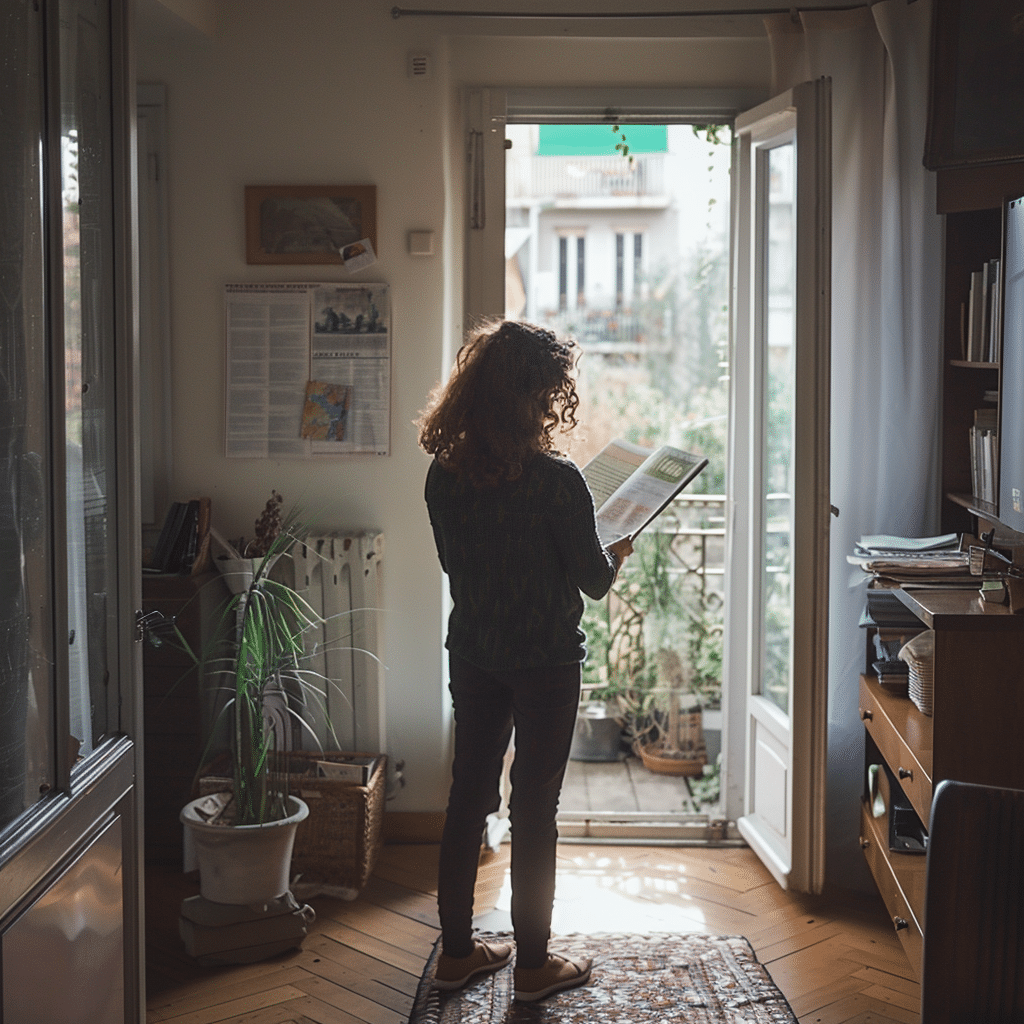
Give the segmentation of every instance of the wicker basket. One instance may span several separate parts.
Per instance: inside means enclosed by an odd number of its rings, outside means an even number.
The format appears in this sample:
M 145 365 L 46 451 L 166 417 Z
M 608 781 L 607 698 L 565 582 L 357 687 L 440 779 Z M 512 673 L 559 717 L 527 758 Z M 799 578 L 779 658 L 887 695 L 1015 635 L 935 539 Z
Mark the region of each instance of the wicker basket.
M 301 899 L 322 895 L 355 900 L 369 879 L 381 847 L 386 790 L 386 756 L 347 752 L 292 751 L 273 755 L 271 781 L 276 785 L 287 785 L 289 791 L 308 803 L 310 814 L 297 830 L 292 858 L 293 894 Z M 318 774 L 317 761 L 341 761 L 355 757 L 377 757 L 371 778 L 366 785 L 324 778 Z M 200 790 L 203 794 L 232 789 L 232 780 L 217 772 L 200 778 Z

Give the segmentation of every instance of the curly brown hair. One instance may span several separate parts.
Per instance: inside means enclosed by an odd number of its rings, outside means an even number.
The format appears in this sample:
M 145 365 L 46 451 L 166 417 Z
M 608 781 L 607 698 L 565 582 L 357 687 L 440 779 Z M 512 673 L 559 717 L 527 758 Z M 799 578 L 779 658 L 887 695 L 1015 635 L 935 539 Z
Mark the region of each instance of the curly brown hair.
M 554 451 L 554 430 L 568 431 L 575 427 L 579 402 L 573 373 L 579 352 L 572 340 L 560 340 L 552 331 L 520 321 L 501 320 L 490 324 L 475 332 L 460 351 L 451 378 L 433 389 L 427 406 L 418 419 L 420 445 L 446 469 L 465 476 L 477 487 L 493 486 L 502 481 L 517 479 L 534 453 Z

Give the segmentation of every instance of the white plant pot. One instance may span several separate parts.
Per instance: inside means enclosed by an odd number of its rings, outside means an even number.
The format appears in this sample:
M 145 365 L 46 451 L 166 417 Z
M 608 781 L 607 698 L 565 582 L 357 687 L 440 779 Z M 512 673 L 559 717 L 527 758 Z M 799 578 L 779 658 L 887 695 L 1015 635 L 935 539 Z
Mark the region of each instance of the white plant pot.
M 248 590 L 253 580 L 255 571 L 259 563 L 259 559 L 218 557 L 214 562 L 230 592 L 234 594 L 241 594 Z
M 191 801 L 180 813 L 180 819 L 189 833 L 199 867 L 201 896 L 215 903 L 249 906 L 264 904 L 289 892 L 291 858 L 297 826 L 309 815 L 308 805 L 294 795 L 288 798 L 292 814 L 287 818 L 260 825 L 242 825 L 209 824 L 196 810 L 196 806 L 210 800 L 208 796 Z
M 230 592 L 234 594 L 244 594 L 252 584 L 255 573 L 263 560 L 263 556 L 252 558 L 236 558 L 220 556 L 213 560 Z M 268 569 L 273 567 L 279 556 L 275 556 L 272 560 Z

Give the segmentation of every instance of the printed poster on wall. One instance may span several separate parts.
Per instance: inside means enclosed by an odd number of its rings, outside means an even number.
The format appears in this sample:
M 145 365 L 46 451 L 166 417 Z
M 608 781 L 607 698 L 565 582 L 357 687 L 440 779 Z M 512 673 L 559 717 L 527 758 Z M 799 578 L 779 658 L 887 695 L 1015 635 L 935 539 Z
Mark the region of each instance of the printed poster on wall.
M 230 457 L 309 457 L 328 454 L 390 454 L 391 336 L 389 286 L 375 283 L 282 283 L 278 284 L 230 284 L 225 289 L 226 345 L 225 453 Z

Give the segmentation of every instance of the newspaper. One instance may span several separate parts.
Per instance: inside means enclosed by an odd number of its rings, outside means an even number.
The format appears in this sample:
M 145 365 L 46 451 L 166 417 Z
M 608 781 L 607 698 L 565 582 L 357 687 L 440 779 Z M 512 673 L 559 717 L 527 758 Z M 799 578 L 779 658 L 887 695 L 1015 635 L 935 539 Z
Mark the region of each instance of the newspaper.
M 625 536 L 634 538 L 707 466 L 708 459 L 670 446 L 663 446 L 654 451 L 617 439 L 607 445 L 582 470 L 595 501 L 599 537 L 604 545 Z
M 321 454 L 390 454 L 391 338 L 389 288 L 382 284 L 283 283 L 279 284 L 236 284 L 225 286 L 226 342 L 226 391 L 225 454 L 230 457 L 308 457 Z M 303 436 L 304 411 L 311 383 L 316 394 L 329 393 L 333 384 L 348 398 L 325 431 L 321 440 Z

